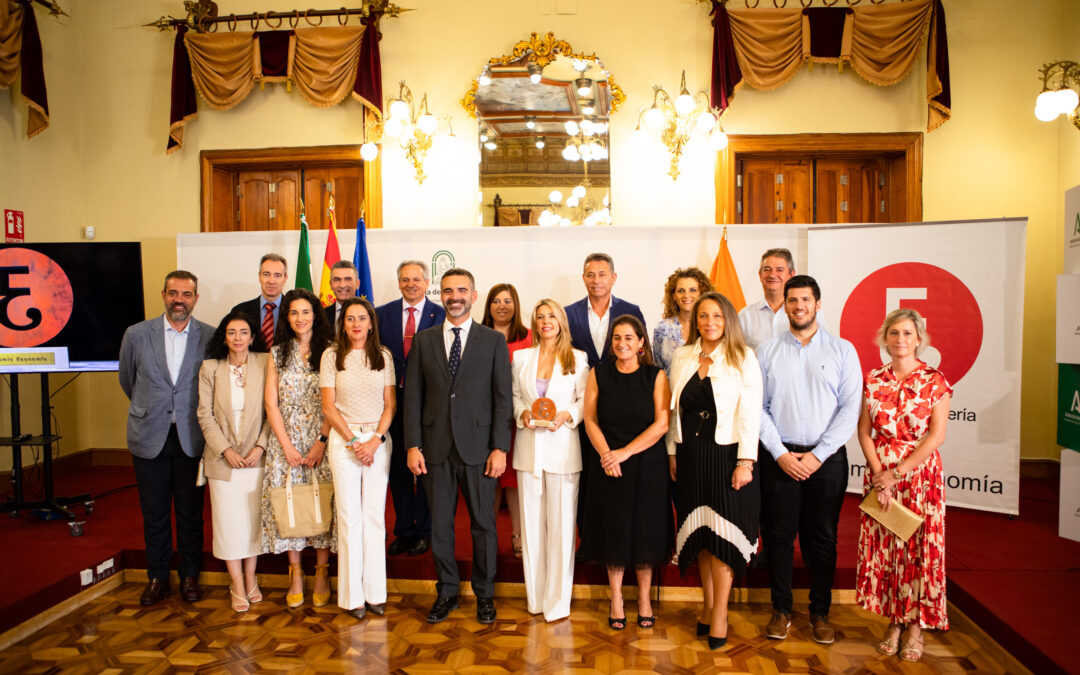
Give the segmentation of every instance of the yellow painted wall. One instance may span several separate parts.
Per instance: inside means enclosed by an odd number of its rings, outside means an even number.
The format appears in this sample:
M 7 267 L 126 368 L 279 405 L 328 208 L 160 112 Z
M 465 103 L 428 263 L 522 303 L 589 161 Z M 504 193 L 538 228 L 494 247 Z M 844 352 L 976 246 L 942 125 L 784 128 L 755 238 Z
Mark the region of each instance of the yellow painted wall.
M 131 27 L 182 9 L 179 0 L 103 0 L 96 3 L 68 3 L 74 16 L 63 25 L 39 12 L 53 127 L 32 141 L 25 140 L 25 106 L 15 92 L 0 97 L 0 207 L 26 210 L 29 238 L 34 241 L 78 241 L 82 226 L 94 225 L 100 241 L 137 240 L 143 243 L 147 313 L 160 313 L 160 280 L 176 263 L 175 234 L 199 231 L 199 151 L 208 149 L 360 143 L 362 117 L 357 103 L 319 110 L 278 86 L 254 94 L 230 112 L 203 110 L 186 131 L 184 150 L 165 156 L 173 34 Z M 432 152 L 422 187 L 398 148 L 383 149 L 384 223 L 388 228 L 477 226 L 477 129 L 458 102 L 487 57 L 503 54 L 532 31 L 553 31 L 579 50 L 598 54 L 629 98 L 611 120 L 613 213 L 618 226 L 713 223 L 713 157 L 705 150 L 687 154 L 677 183 L 668 178 L 666 155 L 654 145 L 637 146 L 627 142 L 639 109 L 649 103 L 653 83 L 676 89 L 682 68 L 692 89 L 708 85 L 712 32 L 706 7 L 695 0 L 622 0 L 536 1 L 472 0 L 468 15 L 446 0 L 400 0 L 416 11 L 383 22 L 384 93 L 394 95 L 402 78 L 418 97 L 427 91 L 431 111 L 452 116 L 455 137 Z M 1054 457 L 1055 370 L 1053 357 L 1054 276 L 1061 268 L 1061 190 L 1080 183 L 1080 133 L 1059 123 L 1040 124 L 1032 114 L 1039 64 L 1063 58 L 1080 59 L 1080 11 L 1072 0 L 945 0 L 952 72 L 954 119 L 925 138 L 924 218 L 928 220 L 1023 216 L 1029 217 L 1024 322 L 1022 456 Z M 729 134 L 920 131 L 925 128 L 924 75 L 921 64 L 909 79 L 891 88 L 873 87 L 851 74 L 820 66 L 772 92 L 741 89 L 724 121 Z M 55 399 L 66 451 L 124 446 L 126 403 L 113 375 L 84 375 Z M 221 13 L 292 9 L 296 3 L 218 0 Z M 0 431 L 6 426 L 7 396 L 0 392 Z M 554 14 L 555 5 L 576 7 L 576 14 Z

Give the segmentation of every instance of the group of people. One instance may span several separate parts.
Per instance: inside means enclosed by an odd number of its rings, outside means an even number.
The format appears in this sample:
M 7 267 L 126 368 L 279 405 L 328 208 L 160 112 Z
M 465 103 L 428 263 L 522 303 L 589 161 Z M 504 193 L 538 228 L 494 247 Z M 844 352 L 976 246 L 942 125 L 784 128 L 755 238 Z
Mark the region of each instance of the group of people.
M 358 618 L 386 611 L 386 555 L 433 553 L 438 595 L 426 619 L 438 623 L 460 606 L 454 523 L 459 493 L 465 497 L 473 544 L 472 584 L 479 623 L 495 622 L 496 510 L 504 497 L 513 518 L 512 549 L 523 561 L 528 611 L 554 621 L 569 616 L 575 563 L 580 558 L 604 564 L 610 583 L 609 628 L 624 631 L 628 623 L 622 592 L 624 572 L 632 567 L 638 583 L 636 623 L 645 630 L 656 624 L 649 593 L 653 569 L 675 557 L 683 574 L 697 562 L 704 599 L 696 630 L 714 650 L 727 643 L 729 591 L 756 558 L 767 562 L 774 613 L 765 630 L 769 638 L 785 639 L 791 626 L 793 547 L 797 537 L 810 577 L 810 630 L 814 640 L 827 645 L 836 638 L 828 619 L 836 561 L 837 526 L 849 474 L 844 444 L 856 430 L 867 464 L 865 484 L 885 510 L 897 502 L 925 516 L 925 524 L 905 543 L 865 515 L 860 525 L 857 596 L 862 605 L 891 619 L 878 650 L 916 661 L 922 654 L 922 630 L 947 628 L 944 586 L 944 491 L 940 457 L 951 389 L 940 372 L 916 358 L 929 343 L 921 316 L 907 308 L 886 316 L 879 339 L 892 361 L 863 376 L 853 345 L 826 330 L 819 315 L 821 292 L 814 278 L 796 274 L 790 251 L 771 248 L 758 269 L 765 297 L 739 312 L 696 267 L 676 270 L 664 285 L 664 317 L 649 338 L 640 308 L 611 294 L 618 276 L 611 256 L 594 252 L 583 263 L 586 298 L 564 307 L 550 297 L 537 301 L 527 315 L 512 284 L 498 284 L 487 294 L 482 323 L 471 318 L 479 296 L 473 275 L 463 268 L 448 269 L 440 280 L 440 304 L 427 300 L 429 271 L 422 261 L 403 261 L 396 270 L 401 297 L 377 308 L 356 295 L 357 270 L 344 260 L 331 269 L 336 302 L 326 308 L 306 289 L 286 292 L 287 262 L 269 253 L 259 263 L 260 297 L 236 306 L 215 329 L 190 317 L 198 297 L 197 279 L 185 270 L 169 273 L 162 293 L 166 314 L 128 328 L 120 352 L 120 381 L 131 402 L 128 427 L 144 520 L 149 580 L 141 601 L 151 605 L 169 594 L 170 507 L 175 507 L 182 596 L 196 602 L 202 545 L 202 491 L 196 486 L 200 456 L 212 499 L 214 556 L 227 561 L 233 609 L 241 613 L 263 598 L 255 574 L 258 554 L 288 552 L 291 581 L 285 600 L 293 608 L 306 601 L 300 551 L 315 548 L 314 605 L 330 602 L 329 554 L 338 554 L 338 605 Z M 282 537 L 270 495 L 276 487 L 333 484 L 333 520 L 326 532 L 310 537 Z M 386 548 L 385 505 L 389 488 L 395 512 L 394 539 Z

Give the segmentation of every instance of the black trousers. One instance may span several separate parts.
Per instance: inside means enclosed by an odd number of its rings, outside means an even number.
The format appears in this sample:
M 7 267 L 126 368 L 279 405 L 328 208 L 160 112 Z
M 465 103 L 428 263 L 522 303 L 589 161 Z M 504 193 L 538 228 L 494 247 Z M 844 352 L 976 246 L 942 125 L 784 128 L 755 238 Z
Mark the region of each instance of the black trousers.
M 407 449 L 404 444 L 402 397 L 399 390 L 398 407 L 389 430 L 392 444 L 388 484 L 392 499 L 395 515 L 394 536 L 409 538 L 423 537 L 427 538 L 431 536 L 431 519 L 426 492 L 409 470 L 407 464 Z
M 455 554 L 455 517 L 457 508 L 459 487 L 464 496 L 470 519 L 473 548 L 473 564 L 472 587 L 477 597 L 493 597 L 497 549 L 496 520 L 494 509 L 496 479 L 484 476 L 485 464 L 464 464 L 456 449 L 452 448 L 447 461 L 437 464 L 427 464 L 427 473 L 421 476 L 431 507 L 431 548 L 436 569 L 438 598 L 452 597 L 459 594 L 460 577 Z
M 825 461 L 820 468 L 805 481 L 797 481 L 784 472 L 764 446 L 760 446 L 762 516 L 761 533 L 768 555 L 773 609 L 790 612 L 792 607 L 792 579 L 794 542 L 798 536 L 801 553 L 811 577 L 809 610 L 812 616 L 828 615 L 831 605 L 831 594 L 836 565 L 837 528 L 847 483 L 847 456 L 843 446 Z M 805 452 L 812 448 L 785 444 L 792 452 Z
M 576 521 L 578 533 L 581 538 L 581 548 L 584 552 L 589 550 L 586 541 L 586 530 L 588 529 L 585 525 L 586 512 L 588 508 L 586 496 L 588 494 L 590 480 L 593 474 L 593 456 L 596 452 L 586 432 L 584 422 L 578 426 L 579 442 L 582 459 L 582 470 L 579 476 L 578 492 L 579 496 L 577 507 Z
M 182 450 L 175 425 L 172 425 L 161 452 L 153 459 L 133 458 L 140 503 L 143 518 L 148 574 L 149 579 L 168 581 L 172 551 L 171 511 L 175 509 L 177 528 L 177 545 L 181 558 L 178 570 L 180 577 L 197 577 L 200 571 L 203 545 L 203 518 L 204 488 L 195 485 L 199 460 L 185 455 Z

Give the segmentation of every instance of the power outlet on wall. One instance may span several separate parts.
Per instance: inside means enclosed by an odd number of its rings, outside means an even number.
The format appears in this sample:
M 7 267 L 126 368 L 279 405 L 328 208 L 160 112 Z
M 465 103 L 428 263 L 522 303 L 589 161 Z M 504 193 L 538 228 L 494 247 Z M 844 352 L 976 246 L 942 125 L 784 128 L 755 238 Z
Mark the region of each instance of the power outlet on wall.
M 117 573 L 118 567 L 115 558 L 111 557 L 90 568 L 85 569 L 80 572 L 80 581 L 83 588 L 97 583 Z

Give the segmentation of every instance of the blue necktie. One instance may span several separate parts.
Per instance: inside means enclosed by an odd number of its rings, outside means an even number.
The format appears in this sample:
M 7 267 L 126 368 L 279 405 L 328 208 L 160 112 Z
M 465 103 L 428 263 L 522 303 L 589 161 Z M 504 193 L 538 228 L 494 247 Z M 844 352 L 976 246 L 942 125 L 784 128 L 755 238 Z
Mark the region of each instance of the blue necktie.
M 456 375 L 461 359 L 461 344 L 460 327 L 453 327 L 452 330 L 455 333 L 453 342 L 451 346 L 448 361 L 450 375 L 452 380 L 456 379 Z

